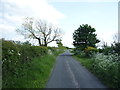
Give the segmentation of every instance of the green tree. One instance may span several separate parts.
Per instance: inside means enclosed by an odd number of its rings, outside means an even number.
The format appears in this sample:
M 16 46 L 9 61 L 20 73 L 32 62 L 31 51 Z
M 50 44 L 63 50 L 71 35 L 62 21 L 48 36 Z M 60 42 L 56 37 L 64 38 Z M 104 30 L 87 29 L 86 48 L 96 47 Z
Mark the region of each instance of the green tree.
M 63 47 L 63 45 L 61 41 L 63 40 L 59 39 L 57 40 L 56 41 L 57 45 L 58 43 L 58 47 Z
M 88 47 L 96 47 L 96 43 L 99 43 L 101 41 L 99 40 L 98 40 L 96 36 L 98 35 L 94 33 L 96 32 L 94 31 L 96 31 L 94 27 L 93 29 L 90 25 L 86 24 L 84 24 L 80 25 L 80 27 L 76 30 L 74 31 L 73 36 L 73 40 L 74 38 L 73 44 L 76 48 L 80 48 L 80 50 L 83 50 Z

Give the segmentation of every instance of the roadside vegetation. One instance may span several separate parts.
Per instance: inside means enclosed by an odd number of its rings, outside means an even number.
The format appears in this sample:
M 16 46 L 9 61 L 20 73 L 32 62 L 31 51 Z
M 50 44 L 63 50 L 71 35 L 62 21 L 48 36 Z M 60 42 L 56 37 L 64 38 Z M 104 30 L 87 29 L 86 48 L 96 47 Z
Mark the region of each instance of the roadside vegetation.
M 120 51 L 120 43 L 114 41 L 114 43 L 110 45 L 112 46 L 107 46 L 107 44 L 103 44 L 103 45 L 102 49 L 98 49 L 96 45 L 96 43 L 100 42 L 100 40 L 98 40 L 96 36 L 98 36 L 94 33 L 95 31 L 95 29 L 88 25 L 80 25 L 80 27 L 76 30 L 75 31 L 73 35 L 73 40 L 74 38 L 73 44 L 75 47 L 72 52 L 74 53 L 74 57 L 84 66 L 91 72 L 95 75 L 109 88 L 120 88 L 120 74 L 119 70 L 120 62 L 120 55 L 119 57 Z
M 112 88 L 118 88 L 120 85 L 119 86 L 120 82 L 119 78 L 120 76 L 119 68 L 120 64 L 120 61 L 118 61 L 118 55 L 116 54 L 112 55 L 114 54 L 110 55 L 105 55 L 101 53 L 99 53 L 94 56 L 95 57 L 90 58 L 86 57 L 82 57 L 78 55 L 73 56 L 77 59 L 75 60 L 77 60 L 91 72 L 99 78 L 107 87 Z
M 21 43 L 21 42 L 10 41 L 2 39 L 2 88 L 45 88 L 46 83 L 49 78 L 50 74 L 54 64 L 55 64 L 56 59 L 57 55 L 63 52 L 63 49 L 53 47 L 35 46 L 32 45 L 28 42 Z
M 61 36 L 62 34 L 61 29 L 44 20 L 27 17 L 28 18 L 25 18 L 23 23 L 21 24 L 20 28 L 16 29 L 17 33 L 24 36 L 25 38 L 26 39 L 33 40 L 33 39 L 37 41 L 39 44 L 39 46 L 37 46 L 31 45 L 31 43 L 27 41 L 22 43 L 19 41 L 14 41 L 2 39 L 2 87 L 5 88 L 45 88 L 45 84 L 46 84 L 50 74 L 51 70 L 52 69 L 56 59 L 57 55 L 63 52 L 65 48 L 62 44 L 61 41 Z M 48 44 L 52 42 L 54 41 L 58 44 L 58 48 L 56 47 L 48 47 Z

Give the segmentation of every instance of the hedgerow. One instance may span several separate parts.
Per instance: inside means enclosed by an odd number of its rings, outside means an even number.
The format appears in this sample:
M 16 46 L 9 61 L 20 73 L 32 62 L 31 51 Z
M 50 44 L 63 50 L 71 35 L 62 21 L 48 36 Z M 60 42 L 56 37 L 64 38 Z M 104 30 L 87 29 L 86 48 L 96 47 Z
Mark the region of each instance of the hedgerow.
M 10 41 L 2 39 L 2 83 L 3 87 L 6 87 L 10 84 L 8 83 L 13 83 L 12 86 L 13 84 L 14 86 L 14 82 L 11 81 L 9 77 L 12 76 L 14 80 L 14 76 L 15 77 L 23 76 L 24 75 L 23 68 L 30 67 L 30 64 L 33 59 L 33 58 L 37 57 L 41 57 L 47 54 L 48 52 L 48 51 L 47 47 L 36 46 L 32 46 L 29 44 L 18 44 L 13 41 Z

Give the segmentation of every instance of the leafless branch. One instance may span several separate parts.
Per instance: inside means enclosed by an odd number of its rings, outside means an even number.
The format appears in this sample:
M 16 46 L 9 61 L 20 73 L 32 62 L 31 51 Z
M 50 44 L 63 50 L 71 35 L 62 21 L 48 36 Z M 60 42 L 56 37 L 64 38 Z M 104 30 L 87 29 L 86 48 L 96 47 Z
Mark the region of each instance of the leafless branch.
M 23 30 L 18 29 L 18 30 L 20 33 L 21 34 L 26 36 L 27 34 L 28 38 L 32 37 L 33 39 L 37 39 L 38 40 L 40 45 L 42 45 L 46 46 L 53 41 L 56 41 L 59 37 L 60 39 L 61 33 L 59 28 L 55 28 L 51 23 L 47 23 L 46 21 L 43 21 L 39 19 L 40 20 L 36 20 L 36 24 L 34 21 L 32 18 L 26 18 L 25 22 L 22 24 L 23 28 Z M 34 22 L 35 24 L 35 25 L 34 27 Z

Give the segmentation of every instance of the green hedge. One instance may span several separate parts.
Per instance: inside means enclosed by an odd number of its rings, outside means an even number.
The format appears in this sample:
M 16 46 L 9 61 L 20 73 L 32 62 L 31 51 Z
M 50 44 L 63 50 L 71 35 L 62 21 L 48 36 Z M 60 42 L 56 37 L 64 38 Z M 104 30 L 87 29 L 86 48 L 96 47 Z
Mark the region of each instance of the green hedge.
M 29 44 L 17 44 L 17 43 L 13 41 L 9 41 L 2 39 L 2 74 L 3 78 L 2 76 L 3 81 L 2 83 L 4 88 L 5 85 L 5 87 L 9 84 L 7 83 L 11 83 L 8 81 L 10 81 L 8 76 L 11 76 L 16 77 L 21 75 L 19 74 L 24 75 L 24 72 L 22 72 L 23 68 L 26 68 L 28 66 L 28 68 L 30 63 L 33 59 L 33 58 L 37 57 L 41 57 L 45 55 L 45 53 L 46 55 L 48 51 L 47 47 L 33 46 L 32 46 Z M 24 67 L 25 65 L 26 67 Z

